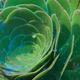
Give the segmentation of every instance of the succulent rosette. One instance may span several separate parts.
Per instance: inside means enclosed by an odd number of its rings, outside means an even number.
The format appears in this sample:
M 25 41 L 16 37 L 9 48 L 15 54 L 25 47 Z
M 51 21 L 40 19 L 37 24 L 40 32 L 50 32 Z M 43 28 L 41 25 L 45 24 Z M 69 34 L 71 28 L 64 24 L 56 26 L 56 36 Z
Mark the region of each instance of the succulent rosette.
M 80 35 L 80 8 L 79 4 L 80 0 L 73 1 L 69 0 L 70 1 L 66 0 L 1 0 L 0 3 L 0 80 L 62 80 L 66 79 L 71 80 L 74 78 L 75 79 L 80 79 L 79 75 L 78 75 L 80 71 L 80 64 L 79 66 L 80 60 L 80 47 L 79 42 L 80 38 L 79 33 Z M 74 43 L 74 47 L 73 49 L 73 45 Z M 74 75 L 76 74 L 76 78 Z M 72 54 L 73 52 L 73 56 Z M 77 63 L 77 67 L 76 65 Z M 67 75 L 68 73 L 68 77 Z

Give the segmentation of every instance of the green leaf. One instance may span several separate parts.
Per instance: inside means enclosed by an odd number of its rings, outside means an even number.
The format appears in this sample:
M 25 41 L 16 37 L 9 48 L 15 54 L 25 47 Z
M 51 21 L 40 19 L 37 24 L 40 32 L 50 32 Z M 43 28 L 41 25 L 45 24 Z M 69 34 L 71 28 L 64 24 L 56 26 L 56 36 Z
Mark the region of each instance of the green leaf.
M 71 7 L 71 17 L 70 17 L 72 21 L 72 18 L 73 14 L 76 9 L 80 9 L 80 5 L 78 4 L 80 4 L 80 0 L 69 0 Z
M 58 41 L 60 32 L 60 25 L 58 19 L 54 13 L 51 17 L 53 22 L 53 31 L 55 42 L 54 54 L 54 58 L 56 54 Z
M 14 10 L 18 8 L 19 7 L 13 6 L 11 7 L 9 7 L 3 10 L 0 14 L 0 20 L 5 20 L 10 13 Z
M 72 21 L 72 34 L 74 34 L 74 39 L 75 37 L 74 44 L 73 55 L 72 56 L 65 71 L 62 77 L 62 80 L 64 80 L 64 78 L 69 80 L 74 79 L 74 80 L 78 79 L 76 80 L 80 79 L 79 75 L 80 75 L 79 71 L 80 73 L 80 64 L 79 66 L 80 62 L 80 41 L 79 43 L 80 39 L 80 34 L 79 36 L 80 32 L 80 23 L 79 18 L 80 20 L 80 14 L 79 16 L 80 11 L 79 10 L 75 10 L 74 14 L 73 12 Z M 67 75 L 66 76 L 66 74 L 67 74 Z
M 9 80 L 4 76 L 3 75 L 0 71 L 0 80 Z
M 34 1 L 30 0 L 18 0 L 20 1 L 12 0 L 6 0 L 5 7 L 14 6 L 15 6 L 19 4 L 34 4 L 39 6 L 43 9 L 46 10 L 45 4 L 44 0 L 37 0 L 39 1 L 35 0 Z
M 60 75 L 61 77 L 68 63 L 71 56 L 73 52 L 73 50 L 74 38 L 70 37 L 71 38 L 67 41 L 69 42 L 66 42 L 66 43 L 61 50 L 60 55 L 57 61 L 54 66 L 53 70 L 53 74 L 54 73 L 57 80 L 60 79 Z M 58 54 L 57 51 L 56 53 Z
M 50 15 L 55 14 L 56 14 L 57 17 L 59 21 L 60 25 L 60 29 L 61 31 L 60 32 L 58 44 L 58 49 L 60 49 L 66 42 L 69 38 L 71 33 L 71 24 L 70 19 L 67 13 L 56 0 L 48 0 L 47 3 Z M 54 9 L 53 7 L 54 4 Z
M 40 7 L 36 5 L 32 4 L 21 4 L 17 5 L 18 7 L 23 8 L 27 8 L 34 12 L 37 11 L 42 11 L 44 10 Z
M 72 20 L 72 34 L 74 34 L 75 38 L 75 42 L 76 40 L 79 36 L 80 32 L 80 19 L 79 21 L 80 17 L 80 10 L 76 10 L 73 15 Z
M 67 12 L 70 17 L 71 10 L 71 7 L 69 1 L 67 0 L 57 0 L 61 5 Z
M 65 80 L 63 79 L 68 80 L 73 80 L 71 79 L 75 80 L 79 80 L 80 78 L 80 68 L 76 70 L 66 70 L 63 75 L 61 80 Z
M 55 64 L 59 56 L 59 54 L 54 60 L 50 66 L 48 67 L 50 68 L 48 68 L 39 74 L 35 77 L 34 76 L 33 80 L 45 80 L 43 79 L 47 80 L 51 80 L 55 79 L 54 73 L 51 71 L 53 71 L 53 67 Z
M 80 17 L 80 10 L 76 10 L 73 15 L 72 20 L 72 34 L 73 34 L 75 39 L 74 46 L 74 52 L 72 56 L 72 58 L 73 58 L 80 55 L 80 41 L 79 43 L 80 39 L 80 34 L 79 36 L 80 32 L 80 19 L 79 21 Z

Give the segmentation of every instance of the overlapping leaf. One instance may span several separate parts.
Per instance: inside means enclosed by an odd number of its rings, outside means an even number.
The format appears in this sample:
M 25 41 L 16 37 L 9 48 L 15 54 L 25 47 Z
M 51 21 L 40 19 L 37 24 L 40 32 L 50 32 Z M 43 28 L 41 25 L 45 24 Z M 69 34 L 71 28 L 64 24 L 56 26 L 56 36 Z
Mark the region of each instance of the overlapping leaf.
M 80 42 L 80 35 L 79 37 L 80 31 L 80 4 L 80 0 L 17 0 L 19 1 L 13 0 L 1 0 L 0 3 L 0 79 L 3 80 L 3 79 L 8 80 L 6 79 L 15 80 L 40 80 L 59 80 L 70 79 L 68 80 L 76 79 L 80 79 L 79 75 L 80 75 L 80 50 L 80 45 L 79 40 Z M 74 43 L 74 47 L 73 49 L 73 45 Z

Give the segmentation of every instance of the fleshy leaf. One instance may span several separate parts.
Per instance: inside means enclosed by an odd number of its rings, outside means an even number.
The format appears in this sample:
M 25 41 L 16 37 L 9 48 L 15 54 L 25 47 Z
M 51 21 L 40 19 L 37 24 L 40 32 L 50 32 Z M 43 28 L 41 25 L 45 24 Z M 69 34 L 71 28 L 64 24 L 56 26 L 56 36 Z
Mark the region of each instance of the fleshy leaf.
M 60 49 L 66 42 L 70 36 L 71 32 L 71 25 L 69 17 L 67 13 L 56 0 L 48 0 L 47 3 L 50 15 L 55 14 L 56 14 L 57 17 L 59 21 L 60 25 L 60 29 L 61 31 L 60 32 L 58 44 L 58 49 Z M 54 9 L 53 7 L 54 4 Z
M 70 16 L 71 11 L 71 7 L 69 1 L 67 0 L 57 0 L 61 5 L 67 12 Z
M 68 80 L 73 80 L 71 79 L 75 80 L 79 80 L 80 78 L 80 68 L 78 69 L 73 71 L 71 70 L 66 70 L 63 75 L 61 80 L 65 80 L 63 79 Z
M 56 79 L 60 79 L 60 75 L 61 77 L 63 73 L 65 69 L 65 68 L 67 65 L 71 56 L 73 52 L 73 51 L 74 37 L 73 40 L 71 36 L 69 40 L 66 44 L 65 44 L 60 53 L 60 55 L 57 61 L 54 66 L 53 71 L 53 72 L 56 76 L 55 75 Z M 67 48 L 66 49 L 66 47 L 67 47 Z
M 71 7 L 71 17 L 70 17 L 72 21 L 72 16 L 74 12 L 76 9 L 80 9 L 80 5 L 78 4 L 80 4 L 80 0 L 69 0 Z
M 39 6 L 43 9 L 46 10 L 45 4 L 44 0 L 37 0 L 39 1 L 35 0 L 34 1 L 30 0 L 18 0 L 20 1 L 12 0 L 6 0 L 5 7 L 14 6 L 15 6 L 19 4 L 34 4 Z

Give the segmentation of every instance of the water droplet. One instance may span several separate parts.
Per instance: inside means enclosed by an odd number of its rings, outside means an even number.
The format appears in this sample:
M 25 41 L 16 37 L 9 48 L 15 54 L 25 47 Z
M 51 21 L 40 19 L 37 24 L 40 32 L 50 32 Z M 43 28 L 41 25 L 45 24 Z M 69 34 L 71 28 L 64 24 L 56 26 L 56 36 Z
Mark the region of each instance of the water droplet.
M 65 64 L 65 62 L 62 63 Z
M 44 70 L 48 69 L 46 68 L 42 69 Z
M 60 52 L 62 49 L 61 47 Z
M 66 45 L 68 45 L 67 43 Z
M 36 38 L 36 34 L 34 32 L 32 35 L 32 38 Z
M 71 59 L 68 61 L 71 62 Z
M 53 50 L 53 52 L 56 51 L 57 53 L 57 50 Z
M 37 46 L 36 49 L 38 49 Z

